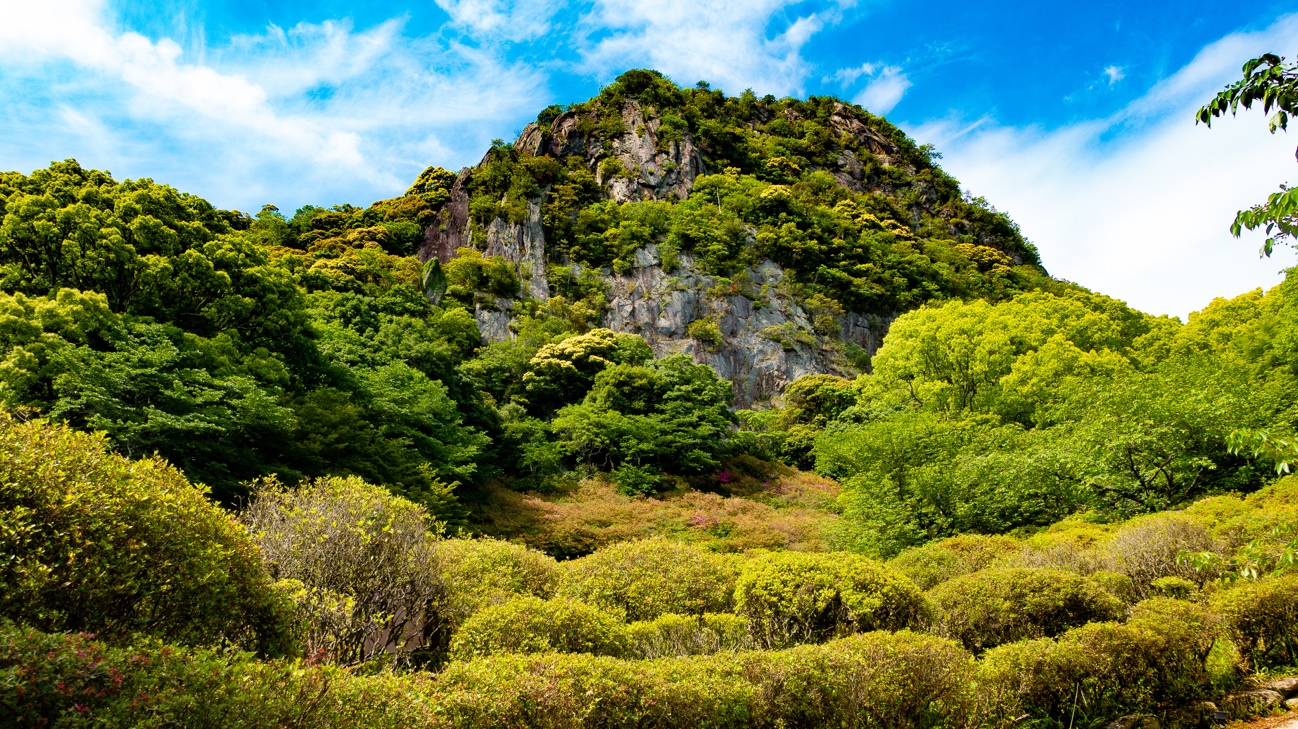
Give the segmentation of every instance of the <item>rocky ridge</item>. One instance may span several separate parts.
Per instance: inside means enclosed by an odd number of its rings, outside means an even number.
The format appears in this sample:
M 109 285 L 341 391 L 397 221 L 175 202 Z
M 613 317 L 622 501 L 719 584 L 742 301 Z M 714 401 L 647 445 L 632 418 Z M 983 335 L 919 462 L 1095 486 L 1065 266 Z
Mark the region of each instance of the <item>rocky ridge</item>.
M 682 253 L 666 268 L 655 244 L 638 249 L 628 271 L 599 270 L 607 290 L 607 308 L 601 324 L 616 331 L 640 334 L 659 356 L 683 351 L 735 384 L 735 406 L 750 407 L 777 396 L 786 384 L 806 374 L 825 373 L 852 376 L 856 371 L 844 352 L 873 355 L 897 312 L 834 312 L 832 325 L 813 321 L 813 313 L 784 286 L 786 272 L 770 259 L 759 262 L 726 281 L 702 272 L 688 253 Z M 668 141 L 661 140 L 662 119 L 631 98 L 622 107 L 622 133 L 611 138 L 593 137 L 582 130 L 582 113 L 566 111 L 547 124 L 529 123 L 512 146 L 522 154 L 552 157 L 567 164 L 574 155 L 584 167 L 594 173 L 604 199 L 620 202 L 651 200 L 674 201 L 687 198 L 697 176 L 711 173 L 695 138 L 687 130 Z M 475 304 L 475 315 L 486 343 L 510 338 L 511 307 L 524 296 L 544 301 L 549 297 L 545 228 L 542 223 L 542 197 L 528 201 L 525 219 L 516 223 L 497 217 L 484 227 L 471 219 L 469 181 L 489 161 L 490 153 L 477 168 L 464 168 L 455 179 L 448 201 L 425 232 L 419 255 L 422 261 L 449 261 L 457 249 L 470 246 L 489 256 L 501 256 L 515 267 L 522 283 L 518 298 Z M 854 115 L 846 105 L 838 104 L 828 123 L 832 134 L 851 137 L 882 166 L 904 165 L 902 151 Z M 851 149 L 842 149 L 830 171 L 839 184 L 857 193 L 887 191 Z M 622 174 L 606 175 L 608 169 L 621 169 Z

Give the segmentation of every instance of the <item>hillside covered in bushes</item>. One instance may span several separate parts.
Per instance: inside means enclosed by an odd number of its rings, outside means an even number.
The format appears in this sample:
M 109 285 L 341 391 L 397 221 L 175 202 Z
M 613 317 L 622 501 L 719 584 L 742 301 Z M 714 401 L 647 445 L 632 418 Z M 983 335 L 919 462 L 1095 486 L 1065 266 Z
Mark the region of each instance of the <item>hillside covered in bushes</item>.
M 630 71 L 587 102 L 544 110 L 514 143 L 496 142 L 478 166 L 455 173 L 430 166 L 401 197 L 355 206 L 230 212 L 150 179 L 121 181 L 69 159 L 33 173 L 0 173 L 0 725 L 26 726 L 581 727 L 1102 727 L 1121 717 L 1179 728 L 1282 709 L 1298 688 L 1298 548 L 1298 409 L 1298 279 L 1211 304 L 1182 323 L 1050 277 L 1009 217 L 963 192 L 923 149 L 886 121 L 834 98 L 774 99 L 677 86 L 656 72 Z

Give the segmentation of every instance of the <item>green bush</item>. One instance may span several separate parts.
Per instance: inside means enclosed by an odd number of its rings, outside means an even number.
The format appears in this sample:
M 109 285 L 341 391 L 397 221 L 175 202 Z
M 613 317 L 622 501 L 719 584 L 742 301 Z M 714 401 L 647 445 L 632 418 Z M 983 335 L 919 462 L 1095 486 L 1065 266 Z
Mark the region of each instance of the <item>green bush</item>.
M 674 727 L 819 729 L 823 727 L 882 727 L 907 729 L 963 722 L 968 712 L 971 665 L 969 655 L 953 642 L 920 634 L 875 632 L 814 646 L 804 646 L 786 651 L 731 653 L 636 662 L 582 655 L 497 656 L 451 665 L 437 678 L 432 700 L 454 726 L 481 729 L 513 727 L 636 727 L 669 729 Z
M 1093 583 L 1076 574 L 1060 570 L 1021 568 L 1001 568 L 985 570 L 947 581 L 928 593 L 936 609 L 935 619 L 939 633 L 959 641 L 969 650 L 976 652 L 1018 640 L 1055 636 L 1072 627 L 1090 622 L 1118 619 L 1125 611 L 1122 602 Z
M 1209 696 L 1212 683 L 1204 665 L 1218 633 L 1213 615 L 1198 605 L 1159 597 L 1140 604 L 1127 624 L 1093 623 L 1068 631 L 1057 639 L 1044 638 L 1007 644 L 989 650 L 979 662 L 976 679 L 980 688 L 980 714 L 991 724 L 1020 723 L 1025 716 L 1049 725 L 1053 722 L 1090 726 L 1124 715 L 1139 713 L 1163 714 Z
M 111 642 L 119 642 L 137 632 L 188 645 L 231 643 L 269 655 L 293 652 L 292 606 L 274 589 L 254 546 L 240 526 L 228 515 L 207 500 L 202 489 L 187 482 L 183 475 L 160 459 L 128 460 L 108 452 L 104 438 L 39 421 L 21 422 L 7 414 L 0 414 L 0 593 L 0 615 L 49 631 L 92 631 Z
M 1243 582 L 1213 595 L 1209 604 L 1229 625 L 1242 652 L 1250 661 L 1255 669 L 1298 665 L 1298 575 L 1286 574 L 1267 578 L 1254 582 Z
M 1134 604 L 1139 598 L 1137 594 L 1134 581 L 1128 576 L 1121 573 L 1105 570 L 1101 570 L 1085 575 L 1088 581 L 1127 604 Z
M 734 558 L 713 553 L 691 544 L 655 537 L 650 539 L 624 542 L 601 549 L 588 556 L 564 563 L 566 581 L 558 593 L 597 606 L 631 621 L 651 620 L 668 613 L 691 615 L 729 611 L 737 572 Z
M 1150 584 L 1150 590 L 1151 594 L 1162 597 L 1167 597 L 1179 599 L 1189 599 L 1198 592 L 1198 585 L 1191 581 L 1181 577 L 1169 576 L 1153 580 Z
M 484 609 L 469 618 L 456 633 L 451 644 L 452 660 L 462 660 L 502 653 L 588 653 L 596 655 L 621 656 L 629 652 L 629 638 L 626 627 L 614 617 L 594 607 L 574 600 L 559 598 L 548 600 L 532 597 L 523 597 Z
M 1178 577 L 1193 581 L 1203 579 L 1193 566 L 1180 559 L 1182 551 L 1199 552 L 1212 550 L 1216 545 L 1206 527 L 1197 519 L 1178 513 L 1158 513 L 1129 521 L 1112 534 L 1104 544 L 1103 549 L 1118 570 L 1130 576 L 1134 581 L 1138 594 L 1145 596 L 1152 594 L 1151 584 L 1161 577 Z
M 745 565 L 736 583 L 735 600 L 737 612 L 749 619 L 756 641 L 767 648 L 822 641 L 852 633 L 883 629 L 896 630 L 916 624 L 928 610 L 923 594 L 908 578 L 890 571 L 875 561 L 850 553 L 819 553 L 775 552 L 755 557 Z
M 501 540 L 481 538 L 477 539 L 449 539 L 440 541 L 436 548 L 447 593 L 444 614 L 453 628 L 484 607 L 504 602 L 519 596 L 532 596 L 547 599 L 553 596 L 563 576 L 562 569 L 552 557 L 531 548 Z
M 1023 546 L 1019 541 L 1007 536 L 991 536 L 970 534 L 952 537 L 906 550 L 889 561 L 888 566 L 910 577 L 921 589 L 928 590 L 950 579 L 986 568 L 1019 552 Z
M 737 615 L 722 613 L 707 613 L 699 616 L 665 614 L 654 620 L 632 623 L 628 627 L 634 655 L 647 660 L 671 656 L 708 655 L 723 651 L 745 650 L 752 646 L 747 621 Z
M 429 531 L 430 519 L 424 508 L 355 477 L 332 477 L 306 482 L 291 490 L 269 480 L 255 490 L 255 499 L 241 515 L 272 573 L 295 601 L 305 630 L 306 649 L 314 658 L 349 665 L 375 659 L 422 662 L 441 659 L 449 631 L 442 606 L 447 598 L 436 549 L 437 536 Z
M 181 726 L 199 729 L 299 727 L 303 729 L 386 729 L 449 726 L 420 692 L 427 681 L 416 676 L 385 674 L 358 677 L 332 667 L 307 668 L 283 661 L 255 661 L 250 654 L 231 651 L 179 648 L 149 640 L 128 647 L 110 647 L 83 634 L 49 634 L 0 621 L 0 723 L 12 727 L 77 726 L 129 727 L 146 726 Z
M 877 631 L 841 639 L 822 645 L 797 647 L 786 651 L 743 653 L 744 670 L 755 689 L 754 711 L 760 727 L 873 727 L 912 728 L 957 725 L 968 720 L 971 707 L 970 692 L 973 663 L 968 654 L 955 642 L 908 631 L 893 633 Z

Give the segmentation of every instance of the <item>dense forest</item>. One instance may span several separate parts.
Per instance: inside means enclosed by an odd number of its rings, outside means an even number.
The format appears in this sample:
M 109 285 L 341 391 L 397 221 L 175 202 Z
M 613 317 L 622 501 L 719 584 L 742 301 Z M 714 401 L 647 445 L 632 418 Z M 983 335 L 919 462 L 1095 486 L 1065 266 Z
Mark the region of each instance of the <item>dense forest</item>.
M 1298 280 L 1214 302 L 1185 321 L 1148 315 L 1079 285 L 1052 279 L 1011 218 L 971 195 L 888 121 L 833 98 L 784 99 L 677 86 L 656 72 L 632 70 L 584 103 L 545 109 L 513 145 L 497 140 L 478 167 L 457 174 L 429 166 L 403 196 L 374 203 L 239 213 L 147 179 L 121 181 L 69 159 L 30 174 L 0 172 L 0 718 L 12 726 L 943 727 L 1190 726 L 1281 709 L 1297 690 L 1298 596 L 1298 448 Z M 738 336 L 720 313 L 768 309 L 789 314 L 760 337 L 815 370 L 786 382 L 776 397 L 735 405 L 738 383 L 707 362 Z M 701 283 L 714 308 L 674 340 L 616 326 L 614 285 L 647 269 Z M 1264 85 L 1298 84 L 1279 59 L 1262 58 L 1202 114 L 1207 122 Z M 501 246 L 531 221 L 545 244 L 540 259 Z M 1293 219 L 1273 198 L 1235 228 Z M 877 347 L 849 331 L 867 315 L 887 330 Z M 626 144 L 645 142 L 644 166 L 629 167 Z

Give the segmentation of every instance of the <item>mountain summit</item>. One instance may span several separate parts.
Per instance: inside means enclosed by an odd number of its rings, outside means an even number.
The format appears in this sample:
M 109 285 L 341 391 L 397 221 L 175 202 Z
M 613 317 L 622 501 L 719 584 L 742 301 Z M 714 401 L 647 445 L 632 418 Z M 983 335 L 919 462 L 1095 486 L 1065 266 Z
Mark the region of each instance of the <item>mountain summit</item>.
M 685 351 L 735 383 L 739 407 L 770 399 L 794 378 L 811 373 L 847 374 L 866 368 L 890 321 L 898 314 L 933 299 L 981 297 L 999 299 L 1049 281 L 1032 246 L 1007 216 L 962 193 L 958 183 L 934 164 L 935 152 L 917 145 L 889 121 L 835 98 L 728 97 L 704 83 L 682 89 L 656 71 L 631 70 L 584 103 L 546 108 L 511 144 L 496 142 L 479 165 L 433 183 L 446 201 L 423 237 L 419 257 L 433 268 L 449 265 L 460 255 L 508 263 L 521 284 L 517 291 L 467 292 L 485 340 L 502 341 L 514 336 L 518 314 L 537 306 L 577 307 L 602 327 L 643 336 L 658 355 Z

